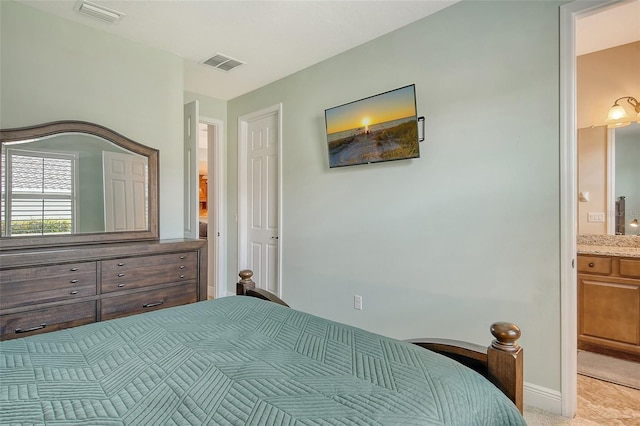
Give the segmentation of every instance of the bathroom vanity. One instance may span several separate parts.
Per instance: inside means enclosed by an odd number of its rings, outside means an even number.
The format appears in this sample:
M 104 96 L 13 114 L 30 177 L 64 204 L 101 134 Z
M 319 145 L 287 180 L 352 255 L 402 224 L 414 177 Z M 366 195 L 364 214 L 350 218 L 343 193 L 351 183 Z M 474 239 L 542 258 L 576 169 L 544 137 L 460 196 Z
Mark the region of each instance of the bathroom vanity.
M 625 247 L 578 245 L 577 277 L 578 287 L 578 348 L 640 361 L 640 247 Z

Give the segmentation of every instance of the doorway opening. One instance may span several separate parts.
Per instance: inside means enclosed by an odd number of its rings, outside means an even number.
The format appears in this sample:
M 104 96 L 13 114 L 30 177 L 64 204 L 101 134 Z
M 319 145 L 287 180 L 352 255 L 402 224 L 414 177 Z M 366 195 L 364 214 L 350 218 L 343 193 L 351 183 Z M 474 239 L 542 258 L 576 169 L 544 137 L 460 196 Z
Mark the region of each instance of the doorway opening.
M 618 0 L 601 0 L 589 3 L 577 1 L 561 6 L 561 44 L 560 48 L 561 92 L 561 135 L 560 139 L 561 153 L 561 336 L 561 413 L 567 417 L 575 416 L 578 408 L 578 308 L 580 288 L 578 284 L 578 272 L 580 261 L 577 256 L 578 222 L 586 213 L 579 217 L 579 191 L 582 191 L 580 202 L 586 202 L 589 197 L 588 191 L 578 187 L 578 129 L 585 126 L 578 123 L 577 70 L 577 23 L 581 18 L 593 17 L 612 8 L 609 7 L 631 3 Z M 601 226 L 605 227 L 606 213 L 601 213 L 597 218 L 604 215 Z M 609 207 L 603 207 L 602 211 L 608 211 Z
M 227 296 L 226 285 L 226 259 L 224 247 L 226 246 L 226 236 L 223 231 L 226 191 L 225 193 L 226 182 L 225 159 L 223 137 L 224 132 L 222 121 L 204 117 L 199 117 L 198 126 L 198 177 L 197 181 L 198 207 L 198 224 L 199 238 L 206 239 L 208 251 L 208 298 L 214 298 Z

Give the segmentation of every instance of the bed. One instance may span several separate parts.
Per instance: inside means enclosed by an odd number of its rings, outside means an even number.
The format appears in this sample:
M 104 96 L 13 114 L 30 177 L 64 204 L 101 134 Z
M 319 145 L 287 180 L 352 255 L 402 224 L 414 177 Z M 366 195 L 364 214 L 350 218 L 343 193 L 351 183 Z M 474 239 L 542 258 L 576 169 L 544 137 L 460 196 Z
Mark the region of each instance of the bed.
M 412 343 L 395 340 L 295 310 L 268 293 L 251 287 L 251 277 L 245 273 L 239 285 L 244 295 L 220 298 L 23 338 L 0 342 L 0 424 L 121 425 L 503 425 L 525 425 L 517 405 L 486 378 L 456 361 Z M 448 346 L 450 342 L 441 341 L 435 345 Z M 497 344 L 515 344 L 507 339 Z M 427 347 L 435 342 L 422 341 Z

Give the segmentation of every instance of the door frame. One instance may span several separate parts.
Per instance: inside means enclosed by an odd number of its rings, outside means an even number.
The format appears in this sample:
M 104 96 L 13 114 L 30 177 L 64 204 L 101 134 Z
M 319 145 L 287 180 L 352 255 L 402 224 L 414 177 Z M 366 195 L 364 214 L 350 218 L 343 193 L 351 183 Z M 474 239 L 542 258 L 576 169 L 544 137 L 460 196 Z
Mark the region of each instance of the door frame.
M 576 117 L 577 109 L 576 102 L 577 80 L 576 73 L 575 24 L 577 18 L 600 12 L 604 7 L 619 3 L 625 0 L 601 0 L 587 1 L 576 0 L 560 6 L 560 159 L 560 275 L 561 379 L 561 414 L 566 417 L 574 417 L 577 409 L 577 278 L 575 263 L 577 252 L 577 130 Z
M 199 101 L 195 100 L 183 105 L 184 110 L 183 117 L 183 200 L 183 238 L 198 238 L 198 192 L 198 142 L 198 123 L 197 119 L 199 115 Z
M 215 128 L 213 140 L 208 137 L 207 146 L 208 179 L 207 192 L 208 207 L 207 218 L 207 243 L 208 253 L 207 257 L 208 271 L 214 271 L 214 273 L 208 273 L 208 295 L 212 295 L 216 298 L 227 296 L 226 261 L 226 255 L 227 237 L 224 226 L 226 222 L 227 187 L 226 174 L 226 145 L 224 141 L 224 124 L 222 120 L 201 116 L 197 122 Z
M 247 237 L 248 233 L 247 196 L 248 184 L 247 180 L 248 136 L 248 127 L 251 122 L 269 115 L 276 115 L 278 124 L 277 147 L 278 158 L 277 163 L 277 186 L 278 236 L 277 253 L 278 259 L 277 266 L 278 270 L 276 283 L 278 296 L 282 296 L 282 247 L 283 243 L 282 208 L 283 203 L 282 190 L 282 118 L 283 104 L 279 103 L 248 114 L 243 115 L 238 117 L 238 242 L 238 270 L 248 269 L 248 256 Z

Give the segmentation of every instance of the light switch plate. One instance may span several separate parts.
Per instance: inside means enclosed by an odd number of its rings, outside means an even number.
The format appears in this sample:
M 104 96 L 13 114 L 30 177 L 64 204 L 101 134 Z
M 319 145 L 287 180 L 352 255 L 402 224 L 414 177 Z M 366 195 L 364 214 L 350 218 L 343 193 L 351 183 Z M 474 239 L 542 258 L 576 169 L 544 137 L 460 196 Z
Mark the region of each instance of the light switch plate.
M 605 222 L 605 213 L 603 212 L 589 212 L 588 215 L 588 222 Z

